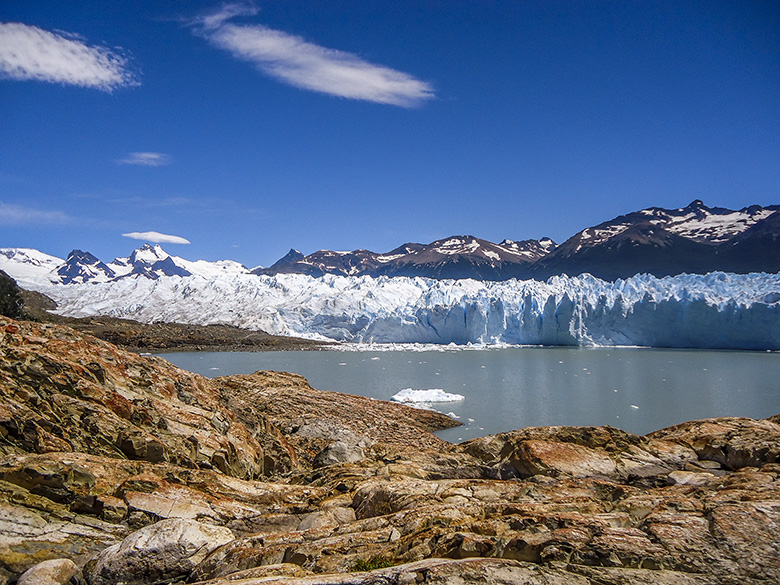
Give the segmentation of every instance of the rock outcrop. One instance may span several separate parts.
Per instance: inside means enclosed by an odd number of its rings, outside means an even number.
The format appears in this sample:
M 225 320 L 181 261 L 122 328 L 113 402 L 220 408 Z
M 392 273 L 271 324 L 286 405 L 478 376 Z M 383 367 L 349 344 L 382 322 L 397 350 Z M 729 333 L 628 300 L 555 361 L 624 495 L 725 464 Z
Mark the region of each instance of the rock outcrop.
M 274 372 L 209 379 L 179 370 L 162 359 L 132 354 L 67 327 L 0 319 L 0 582 L 168 583 L 233 584 L 285 583 L 326 584 L 444 583 L 561 584 L 765 584 L 780 581 L 780 416 L 762 420 L 728 418 L 689 422 L 640 437 L 611 427 L 562 427 L 528 428 L 453 445 L 436 438 L 431 432 L 456 423 L 445 416 L 390 403 L 312 389 L 301 376 Z
M 143 585 L 149 582 L 158 582 L 188 574 L 210 553 L 217 548 L 232 541 L 235 537 L 228 528 L 185 519 L 171 518 L 147 526 L 133 533 L 121 542 L 102 551 L 88 573 L 88 580 L 93 585 L 115 585 L 120 582 L 129 585 Z

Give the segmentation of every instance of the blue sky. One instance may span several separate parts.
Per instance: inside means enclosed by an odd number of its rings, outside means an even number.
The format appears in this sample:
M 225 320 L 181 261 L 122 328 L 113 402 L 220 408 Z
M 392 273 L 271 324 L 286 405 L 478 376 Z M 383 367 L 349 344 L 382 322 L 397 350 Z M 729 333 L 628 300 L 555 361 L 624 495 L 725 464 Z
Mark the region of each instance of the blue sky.
M 647 206 L 682 207 L 694 199 L 729 208 L 780 203 L 780 2 L 738 1 L 408 1 L 262 1 L 254 2 L 4 1 L 0 9 L 0 247 L 31 247 L 62 257 L 77 247 L 107 260 L 126 255 L 143 242 L 122 234 L 155 232 L 191 242 L 162 244 L 169 252 L 191 259 L 235 259 L 250 266 L 271 264 L 293 246 L 307 254 L 319 249 L 387 251 L 407 241 L 428 242 L 451 235 L 470 234 L 490 240 L 550 237 L 560 242 L 580 229 Z

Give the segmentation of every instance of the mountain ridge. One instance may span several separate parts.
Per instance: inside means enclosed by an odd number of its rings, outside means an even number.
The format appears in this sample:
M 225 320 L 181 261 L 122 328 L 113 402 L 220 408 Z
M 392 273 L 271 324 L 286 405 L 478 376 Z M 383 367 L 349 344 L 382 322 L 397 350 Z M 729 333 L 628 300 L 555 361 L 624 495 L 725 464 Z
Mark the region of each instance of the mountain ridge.
M 219 274 L 253 274 L 257 275 L 298 274 L 319 277 L 329 274 L 341 276 L 397 276 L 490 281 L 545 279 L 558 275 L 575 276 L 586 273 L 611 282 L 644 273 L 659 277 L 688 273 L 701 274 L 717 271 L 739 273 L 780 272 L 780 205 L 766 206 L 753 205 L 737 210 L 707 206 L 698 198 L 685 207 L 676 209 L 653 207 L 628 213 L 581 230 L 559 245 L 549 238 L 518 240 L 506 239 L 497 244 L 471 235 L 450 236 L 425 244 L 408 242 L 386 253 L 379 253 L 364 249 L 349 251 L 320 250 L 306 255 L 294 248 L 269 267 L 250 269 L 235 261 L 190 261 L 167 253 L 158 245 L 145 244 L 127 257 L 104 263 L 89 252 L 74 250 L 64 260 L 27 248 L 0 248 L 0 267 L 18 279 L 32 278 L 61 284 L 98 283 L 133 277 L 142 277 L 154 280 L 167 276 L 215 276 Z

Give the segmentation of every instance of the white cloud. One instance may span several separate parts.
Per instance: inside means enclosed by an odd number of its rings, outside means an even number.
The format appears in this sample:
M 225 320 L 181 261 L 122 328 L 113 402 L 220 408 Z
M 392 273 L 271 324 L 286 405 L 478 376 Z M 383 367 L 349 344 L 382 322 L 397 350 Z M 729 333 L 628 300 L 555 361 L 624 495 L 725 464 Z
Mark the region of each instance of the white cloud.
M 128 154 L 125 158 L 119 159 L 115 162 L 121 164 L 158 167 L 167 165 L 171 163 L 171 157 L 166 154 L 155 152 L 134 152 Z
M 386 67 L 370 63 L 351 53 L 319 46 L 296 36 L 260 25 L 233 25 L 227 21 L 236 16 L 257 14 L 257 9 L 248 6 L 234 4 L 225 6 L 218 12 L 197 21 L 197 32 L 216 46 L 230 52 L 234 57 L 251 62 L 268 75 L 300 88 L 346 98 L 362 100 L 407 107 L 413 107 L 435 97 L 434 88 L 429 84 L 419 80 L 408 74 Z
M 44 211 L 12 204 L 5 203 L 0 200 L 0 225 L 24 225 L 47 224 L 61 224 L 69 222 L 71 219 L 68 215 L 60 211 Z
M 190 244 L 190 241 L 182 237 L 164 234 L 154 231 L 149 231 L 147 232 L 133 232 L 122 234 L 124 237 L 156 243 L 183 244 Z
M 119 87 L 138 85 L 135 75 L 129 70 L 127 59 L 116 52 L 105 47 L 91 46 L 72 35 L 54 33 L 32 26 L 19 23 L 0 23 L 0 76 L 16 80 L 34 80 L 93 88 L 109 92 Z

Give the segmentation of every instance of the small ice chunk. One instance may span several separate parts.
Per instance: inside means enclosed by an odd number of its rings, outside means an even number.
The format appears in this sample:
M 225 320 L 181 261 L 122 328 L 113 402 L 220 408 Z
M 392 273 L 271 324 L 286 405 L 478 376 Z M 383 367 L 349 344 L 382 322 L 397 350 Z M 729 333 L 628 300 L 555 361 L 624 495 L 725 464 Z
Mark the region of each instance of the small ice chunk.
M 464 396 L 459 394 L 452 393 L 448 393 L 441 389 L 416 389 L 408 388 L 400 391 L 393 396 L 391 400 L 402 403 L 422 403 L 445 402 L 455 402 L 464 400 Z

